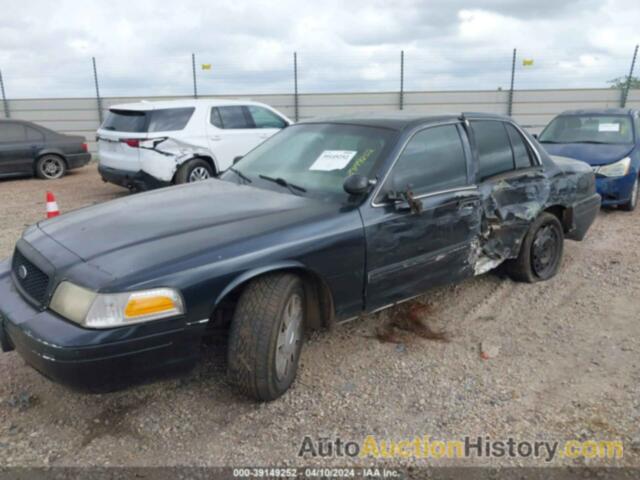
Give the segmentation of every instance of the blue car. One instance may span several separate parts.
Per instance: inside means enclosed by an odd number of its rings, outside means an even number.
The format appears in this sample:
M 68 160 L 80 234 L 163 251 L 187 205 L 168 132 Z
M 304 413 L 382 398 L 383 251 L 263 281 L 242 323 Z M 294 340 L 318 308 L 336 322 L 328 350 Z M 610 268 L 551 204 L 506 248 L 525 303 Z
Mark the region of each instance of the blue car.
M 602 196 L 602 205 L 608 207 L 617 206 L 628 211 L 634 210 L 637 204 L 640 166 L 640 119 L 638 110 L 622 109 L 591 109 L 564 112 L 552 120 L 538 137 L 549 154 L 577 159 L 585 162 L 592 166 L 596 177 L 597 192 Z

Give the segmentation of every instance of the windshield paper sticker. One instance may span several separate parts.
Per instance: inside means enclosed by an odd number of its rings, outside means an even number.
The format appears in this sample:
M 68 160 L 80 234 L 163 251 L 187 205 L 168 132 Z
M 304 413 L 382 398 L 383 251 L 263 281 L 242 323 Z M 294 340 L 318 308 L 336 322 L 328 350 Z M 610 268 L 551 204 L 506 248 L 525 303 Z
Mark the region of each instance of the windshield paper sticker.
M 618 123 L 600 123 L 598 126 L 598 131 L 601 132 L 619 132 L 620 130 L 620 124 Z
M 315 161 L 308 170 L 328 171 L 344 169 L 349 163 L 353 157 L 357 154 L 357 151 L 343 150 L 325 150 Z

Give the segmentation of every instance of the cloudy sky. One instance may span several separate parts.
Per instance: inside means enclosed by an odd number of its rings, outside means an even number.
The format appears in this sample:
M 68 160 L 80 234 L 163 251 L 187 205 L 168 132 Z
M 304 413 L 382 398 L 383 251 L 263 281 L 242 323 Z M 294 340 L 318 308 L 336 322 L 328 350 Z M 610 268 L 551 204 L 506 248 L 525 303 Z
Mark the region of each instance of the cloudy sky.
M 479 2 L 447 0 L 324 0 L 318 1 L 290 0 L 185 0 L 166 2 L 143 0 L 92 1 L 88 0 L 0 0 L 3 5 L 0 21 L 0 65 L 8 98 L 89 96 L 94 93 L 91 57 L 95 56 L 103 96 L 190 94 L 192 90 L 191 52 L 196 54 L 198 86 L 202 94 L 289 93 L 293 88 L 293 51 L 298 51 L 300 92 L 360 91 L 393 91 L 399 89 L 400 51 L 405 50 L 405 89 L 410 90 L 505 89 L 509 86 L 512 49 L 518 48 L 516 88 L 585 87 L 605 87 L 608 80 L 628 73 L 634 46 L 640 42 L 640 0 L 487 0 Z M 523 66 L 524 59 L 533 60 L 533 65 Z M 202 70 L 202 64 L 211 64 L 211 70 Z

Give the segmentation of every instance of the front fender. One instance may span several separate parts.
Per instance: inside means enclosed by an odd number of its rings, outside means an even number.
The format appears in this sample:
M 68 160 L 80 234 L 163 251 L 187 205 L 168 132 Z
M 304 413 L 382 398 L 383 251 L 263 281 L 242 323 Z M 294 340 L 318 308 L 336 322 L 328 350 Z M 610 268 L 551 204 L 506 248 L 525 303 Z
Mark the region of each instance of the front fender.
M 212 310 L 219 305 L 226 296 L 238 287 L 254 278 L 267 273 L 289 269 L 299 269 L 309 271 L 307 267 L 300 262 L 291 260 L 292 261 L 283 261 L 253 269 L 244 272 L 233 279 L 220 293 L 215 300 Z

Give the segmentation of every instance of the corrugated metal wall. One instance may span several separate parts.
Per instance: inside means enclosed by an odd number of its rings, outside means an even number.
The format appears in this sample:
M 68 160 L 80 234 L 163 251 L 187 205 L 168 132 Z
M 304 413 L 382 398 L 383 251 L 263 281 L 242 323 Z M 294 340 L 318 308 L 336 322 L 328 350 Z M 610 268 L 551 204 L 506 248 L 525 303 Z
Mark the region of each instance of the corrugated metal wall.
M 612 89 L 567 89 L 563 90 L 519 90 L 514 92 L 513 115 L 518 122 L 533 132 L 538 132 L 555 115 L 566 109 L 619 107 L 620 91 Z M 96 98 L 77 98 L 73 99 L 25 99 L 9 100 L 10 117 L 32 121 L 61 132 L 84 135 L 90 143 L 91 150 L 95 150 L 94 137 L 99 123 Z M 507 111 L 508 91 L 441 91 L 437 92 L 406 92 L 404 98 L 404 111 L 428 113 L 456 113 L 464 111 L 503 113 Z M 299 94 L 299 110 L 300 118 L 352 113 L 399 111 L 399 92 L 384 92 L 380 93 L 349 93 Z M 275 94 L 271 95 L 217 96 L 221 98 L 250 99 L 268 104 L 290 117 L 294 117 L 294 95 Z M 143 98 L 127 97 L 123 98 L 102 98 L 104 112 L 112 105 L 138 101 Z M 640 108 L 640 90 L 630 90 L 627 106 Z M 173 98 L 190 98 L 186 97 L 144 97 L 149 101 Z M 0 108 L 0 115 L 5 115 Z

